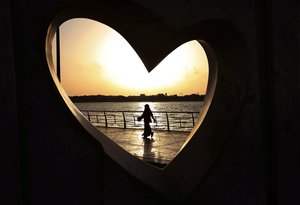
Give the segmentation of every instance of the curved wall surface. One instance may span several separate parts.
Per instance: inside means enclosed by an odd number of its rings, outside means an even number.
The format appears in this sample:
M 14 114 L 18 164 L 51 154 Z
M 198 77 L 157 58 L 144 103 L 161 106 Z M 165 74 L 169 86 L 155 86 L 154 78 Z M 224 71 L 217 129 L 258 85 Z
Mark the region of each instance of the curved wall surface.
M 2 204 L 10 204 L 16 202 L 27 204 L 114 204 L 122 202 L 126 204 L 163 204 L 171 202 L 181 204 L 264 204 L 268 203 L 291 204 L 300 200 L 296 198 L 296 186 L 299 182 L 299 125 L 299 61 L 297 57 L 299 53 L 299 19 L 296 13 L 297 1 L 292 4 L 276 2 L 272 4 L 250 1 L 176 1 L 115 1 L 89 0 L 32 1 L 5 0 L 1 5 L 1 20 L 6 29 L 1 29 L 1 53 L 1 108 L 5 110 L 0 124 L 3 131 L 1 149 L 3 153 L 2 185 L 5 191 L 0 198 Z M 171 167 L 167 175 L 177 187 L 181 178 L 188 176 L 179 187 L 193 186 L 187 193 L 177 188 L 170 193 L 184 193 L 182 198 L 171 197 L 158 187 L 146 183 L 108 155 L 101 143 L 86 130 L 73 115 L 58 90 L 49 71 L 45 50 L 47 33 L 51 35 L 50 25 L 58 26 L 68 18 L 79 17 L 98 19 L 114 28 L 123 35 L 142 58 L 146 66 L 150 70 L 171 51 L 186 40 L 200 38 L 209 44 L 214 52 L 219 71 L 216 86 L 220 93 L 213 104 L 214 112 L 203 121 L 207 133 L 219 133 L 225 137 L 209 141 L 206 147 L 211 148 L 200 157 L 211 162 L 203 171 L 187 166 L 186 173 L 181 176 Z M 182 156 L 192 163 L 197 163 L 198 155 L 184 149 Z M 219 150 L 214 156 L 205 153 L 212 153 L 215 149 Z M 227 68 L 234 68 L 231 74 Z

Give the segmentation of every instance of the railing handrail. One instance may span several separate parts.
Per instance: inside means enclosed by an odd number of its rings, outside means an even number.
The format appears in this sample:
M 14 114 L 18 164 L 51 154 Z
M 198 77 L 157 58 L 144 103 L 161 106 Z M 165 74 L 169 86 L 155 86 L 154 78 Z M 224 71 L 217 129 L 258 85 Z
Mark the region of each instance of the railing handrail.
M 119 113 L 126 112 L 130 112 L 134 113 L 138 112 L 142 113 L 144 111 L 140 111 L 124 110 L 117 111 L 115 110 L 100 110 L 84 109 L 79 109 L 80 111 L 89 112 L 121 112 Z M 185 113 L 189 114 L 196 113 L 200 113 L 200 110 L 199 112 L 191 111 L 152 111 L 152 113 Z
M 140 126 L 136 124 L 137 120 L 136 121 L 135 117 L 139 116 L 134 114 L 138 113 L 142 113 L 143 111 L 121 110 L 118 111 L 114 110 L 104 110 L 84 109 L 80 109 L 80 110 L 83 114 L 86 113 L 88 119 L 92 124 L 92 117 L 96 117 L 96 122 L 93 123 L 100 123 L 100 121 L 99 117 L 104 117 L 104 125 L 107 129 L 109 127 L 113 127 L 114 126 L 109 126 L 109 124 L 117 125 L 117 123 L 121 123 L 124 125 L 122 126 L 124 129 L 128 128 L 127 124 L 133 123 L 135 128 Z M 179 128 L 184 129 L 193 128 L 195 124 L 195 119 L 193 118 L 197 117 L 193 114 L 200 114 L 200 110 L 199 112 L 187 111 L 152 111 L 153 114 L 156 119 L 161 117 L 165 119 L 159 125 L 156 120 L 156 123 L 157 129 L 163 129 L 164 131 L 164 128 L 169 131 L 174 128 L 174 125 L 179 124 Z M 190 117 L 184 116 L 174 116 L 171 114 L 177 114 L 190 115 Z M 108 123 L 109 119 L 108 117 L 113 117 L 113 124 L 110 120 L 110 124 L 109 121 Z M 133 113 L 133 115 L 131 116 L 126 116 L 125 112 L 126 113 Z M 192 126 L 181 126 L 188 123 L 192 124 Z M 113 113 L 119 113 L 121 115 L 114 114 Z M 164 114 L 162 115 L 156 115 L 155 117 L 155 114 Z M 179 119 L 178 123 L 175 119 Z M 115 118 L 119 116 L 120 118 L 118 119 Z M 130 120 L 131 117 L 133 117 L 133 121 L 132 119 Z M 188 119 L 192 121 L 186 121 L 184 120 L 189 120 Z M 113 114 L 107 114 L 111 113 Z

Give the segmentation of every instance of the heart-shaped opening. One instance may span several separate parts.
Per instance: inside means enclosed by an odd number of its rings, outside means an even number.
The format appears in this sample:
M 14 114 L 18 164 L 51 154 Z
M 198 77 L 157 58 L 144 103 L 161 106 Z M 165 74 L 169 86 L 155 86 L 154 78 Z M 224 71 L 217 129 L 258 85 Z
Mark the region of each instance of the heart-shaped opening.
M 64 22 L 59 28 L 59 33 L 53 38 L 52 51 L 54 66 L 62 86 L 74 104 L 90 123 L 110 139 L 125 150 L 140 159 L 159 167 L 163 167 L 171 162 L 186 142 L 187 138 L 196 124 L 201 113 L 208 82 L 208 61 L 204 50 L 198 41 L 194 40 L 184 43 L 172 52 L 150 72 L 148 72 L 136 52 L 123 37 L 109 26 L 90 19 L 76 18 Z
M 121 13 L 128 18 L 120 20 L 120 15 L 112 15 L 111 10 L 115 9 L 114 3 L 111 7 L 90 5 L 84 7 L 68 9 L 60 12 L 50 24 L 46 39 L 46 55 L 52 78 L 59 92 L 68 108 L 84 129 L 88 131 L 90 135 L 99 141 L 107 154 L 129 173 L 165 196 L 178 200 L 185 198 L 200 182 L 213 166 L 225 143 L 228 140 L 243 104 L 245 92 L 247 88 L 248 78 L 247 72 L 249 55 L 242 33 L 232 24 L 221 20 L 207 20 L 199 22 L 194 25 L 177 30 L 169 27 L 155 15 L 143 7 L 119 7 L 118 14 Z M 93 125 L 83 113 L 72 102 L 62 85 L 65 76 L 60 76 L 55 66 L 56 61 L 52 54 L 53 40 L 58 29 L 65 21 L 77 17 L 93 19 L 98 22 L 105 22 L 124 36 L 140 56 L 148 71 L 156 72 L 155 66 L 180 45 L 193 39 L 200 43 L 207 57 L 209 68 L 207 87 L 203 103 L 202 110 L 194 127 L 177 154 L 174 159 L 162 168 L 150 164 L 128 152 Z M 198 81 L 193 88 L 201 88 Z M 85 81 L 79 84 L 89 84 Z M 144 21 L 137 21 L 139 17 Z M 58 78 L 62 77 L 62 84 Z M 173 72 L 167 75 L 173 76 Z M 142 103 L 141 108 L 146 104 Z M 72 53 L 77 51 L 72 49 Z

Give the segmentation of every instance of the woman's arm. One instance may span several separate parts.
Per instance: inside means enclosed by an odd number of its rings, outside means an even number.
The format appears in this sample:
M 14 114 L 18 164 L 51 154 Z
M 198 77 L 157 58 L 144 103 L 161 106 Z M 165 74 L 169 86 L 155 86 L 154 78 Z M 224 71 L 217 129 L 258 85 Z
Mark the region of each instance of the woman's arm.
M 152 112 L 151 111 L 151 116 L 154 122 L 156 123 L 156 119 L 154 117 Z
M 144 118 L 144 111 L 143 114 L 141 116 L 137 117 L 137 120 L 140 121 Z

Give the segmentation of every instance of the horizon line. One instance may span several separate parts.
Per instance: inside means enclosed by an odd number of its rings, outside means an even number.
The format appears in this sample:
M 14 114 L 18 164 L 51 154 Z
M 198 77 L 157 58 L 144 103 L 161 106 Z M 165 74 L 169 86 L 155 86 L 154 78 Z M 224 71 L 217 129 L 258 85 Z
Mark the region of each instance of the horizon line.
M 108 96 L 113 97 L 111 96 L 116 97 L 144 97 L 159 96 L 172 97 L 170 96 L 175 97 L 181 97 L 195 95 L 201 96 L 205 96 L 205 94 L 198 94 L 196 93 L 180 95 L 176 94 L 168 95 L 166 92 L 165 94 L 161 93 L 151 95 L 147 95 L 142 93 L 143 94 L 135 95 L 120 95 L 122 94 L 112 95 L 97 94 L 93 94 L 77 95 L 69 95 L 69 97 L 75 97 L 92 96 Z

